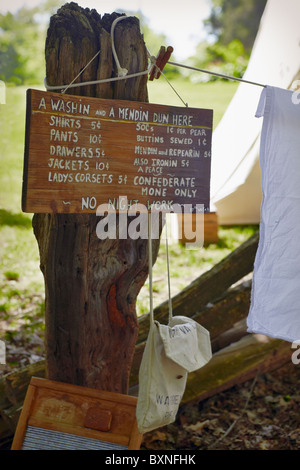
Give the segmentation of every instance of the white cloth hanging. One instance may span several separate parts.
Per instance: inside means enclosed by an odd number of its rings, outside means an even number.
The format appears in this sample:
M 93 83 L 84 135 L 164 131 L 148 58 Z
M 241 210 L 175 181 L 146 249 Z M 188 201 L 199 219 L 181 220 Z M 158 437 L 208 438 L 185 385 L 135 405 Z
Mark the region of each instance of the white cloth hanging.
M 256 118 L 263 116 L 263 123 L 260 148 L 261 181 L 263 196 L 261 208 L 261 216 L 259 242 L 254 265 L 250 310 L 247 320 L 248 332 L 258 333 L 292 342 L 300 339 L 300 105 L 298 96 L 295 92 L 275 87 L 268 86 L 262 91 L 256 114 Z

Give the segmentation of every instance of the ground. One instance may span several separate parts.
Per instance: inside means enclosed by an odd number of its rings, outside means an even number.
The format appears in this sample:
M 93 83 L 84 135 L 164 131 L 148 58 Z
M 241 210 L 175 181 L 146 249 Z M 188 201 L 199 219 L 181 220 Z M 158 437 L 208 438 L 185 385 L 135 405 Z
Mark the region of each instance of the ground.
M 300 446 L 300 395 L 299 391 L 300 365 L 296 365 L 291 362 L 271 373 L 262 374 L 251 380 L 198 403 L 188 404 L 180 409 L 175 423 L 151 432 L 144 435 L 142 448 L 149 450 L 184 450 L 298 450 Z
M 252 450 L 297 450 L 300 446 L 300 395 L 298 391 L 300 380 L 300 365 L 290 362 L 283 367 L 271 373 L 259 375 L 256 379 L 237 386 L 198 403 L 193 403 L 180 408 L 176 423 L 144 435 L 142 448 L 149 450 L 203 450 L 207 449 Z M 13 370 L 34 362 L 44 357 L 44 295 L 41 282 L 36 281 L 38 261 L 37 255 L 30 261 L 34 264 L 35 270 L 26 261 L 24 274 L 20 269 L 20 265 L 12 262 L 17 255 L 11 250 L 6 250 L 10 256 L 3 268 L 0 278 L 0 330 L 5 331 L 7 365 L 0 365 L 0 376 Z M 182 252 L 178 245 L 170 246 L 173 295 L 182 288 L 183 277 L 186 284 L 190 282 L 191 270 L 194 276 L 206 270 L 252 234 L 244 229 L 228 230 L 220 231 L 220 247 L 212 246 L 205 250 L 205 254 Z M 155 303 L 159 304 L 167 295 L 165 282 L 166 268 L 165 251 L 162 246 L 162 252 L 154 270 Z M 148 311 L 148 286 L 144 287 L 140 300 L 140 311 Z M 29 241 L 22 253 L 31 253 Z M 28 230 L 22 229 L 22 238 Z M 8 243 L 10 231 L 6 238 Z
M 141 450 L 156 451 L 174 450 L 178 451 L 223 450 L 300 450 L 300 395 L 299 391 L 300 371 L 300 365 L 293 364 L 292 361 L 277 370 L 259 375 L 253 379 L 202 401 L 190 403 L 180 408 L 175 423 L 158 429 L 144 435 Z

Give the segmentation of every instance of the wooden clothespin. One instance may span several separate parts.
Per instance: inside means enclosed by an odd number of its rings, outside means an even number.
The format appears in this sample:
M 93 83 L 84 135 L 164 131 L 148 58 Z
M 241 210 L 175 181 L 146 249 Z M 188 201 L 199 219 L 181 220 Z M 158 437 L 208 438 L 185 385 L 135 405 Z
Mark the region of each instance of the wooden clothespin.
M 154 78 L 158 79 L 160 77 L 161 73 L 169 59 L 173 51 L 173 47 L 172 46 L 168 46 L 166 50 L 165 46 L 161 46 L 161 47 L 153 65 L 150 70 L 149 76 L 149 80 L 153 82 Z

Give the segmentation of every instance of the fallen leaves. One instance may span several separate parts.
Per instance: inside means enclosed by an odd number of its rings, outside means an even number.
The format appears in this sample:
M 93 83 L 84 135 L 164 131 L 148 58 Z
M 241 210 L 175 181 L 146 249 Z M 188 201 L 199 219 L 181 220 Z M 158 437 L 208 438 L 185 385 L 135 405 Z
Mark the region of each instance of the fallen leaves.
M 253 381 L 249 381 L 199 403 L 195 402 L 186 405 L 179 410 L 176 423 L 145 434 L 142 445 L 142 449 L 155 450 L 274 450 L 298 450 L 300 443 L 300 396 L 298 392 L 300 375 L 300 367 L 290 363 L 273 372 L 259 375 L 253 388 Z

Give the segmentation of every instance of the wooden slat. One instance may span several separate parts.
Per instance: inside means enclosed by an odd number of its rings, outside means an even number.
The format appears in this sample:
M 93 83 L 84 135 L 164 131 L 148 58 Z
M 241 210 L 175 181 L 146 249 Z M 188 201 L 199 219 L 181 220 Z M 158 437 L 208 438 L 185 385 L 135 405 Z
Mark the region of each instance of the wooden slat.
M 104 391 L 33 377 L 30 382 L 14 438 L 12 450 L 21 450 L 25 435 L 28 426 L 41 430 L 45 429 L 60 433 L 65 433 L 75 436 L 80 436 L 90 439 L 96 439 L 103 443 L 107 442 L 125 446 L 129 449 L 138 449 L 141 442 L 142 437 L 138 431 L 135 413 L 137 399 L 134 397 L 116 393 Z M 110 415 L 108 427 L 103 429 L 103 414 Z M 102 410 L 100 428 L 96 426 L 97 417 Z M 91 414 L 94 416 L 93 425 L 89 426 Z M 35 437 L 38 439 L 38 430 Z
M 29 384 L 23 407 L 20 416 L 14 437 L 12 445 L 11 450 L 21 449 L 24 438 L 26 432 L 26 428 L 28 423 L 28 416 L 30 415 L 32 407 L 36 392 L 36 387 Z
M 127 406 L 132 407 L 136 407 L 136 398 L 131 396 L 113 392 L 108 392 L 108 391 L 89 388 L 71 384 L 54 381 L 36 377 L 32 377 L 31 384 L 46 390 L 54 390 L 60 393 L 68 393 L 77 395 L 85 398 L 90 397 L 89 398 L 105 400 L 112 403 L 118 402 L 122 403 Z
M 189 374 L 187 387 L 181 403 L 185 403 L 195 400 L 202 400 L 228 389 L 237 384 L 242 383 L 252 378 L 269 370 L 274 370 L 291 361 L 291 351 L 290 344 L 281 340 L 266 337 L 262 335 L 247 335 L 236 342 L 225 348 L 213 355 L 212 359 L 202 368 Z

